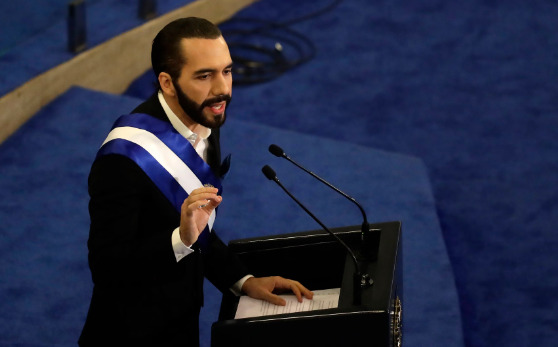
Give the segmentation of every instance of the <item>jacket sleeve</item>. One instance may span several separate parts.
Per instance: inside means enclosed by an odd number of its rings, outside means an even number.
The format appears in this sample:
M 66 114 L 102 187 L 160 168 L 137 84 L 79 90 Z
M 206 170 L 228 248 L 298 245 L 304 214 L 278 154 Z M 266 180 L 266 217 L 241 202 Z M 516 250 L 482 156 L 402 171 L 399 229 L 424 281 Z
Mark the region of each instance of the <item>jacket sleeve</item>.
M 214 229 L 210 234 L 209 247 L 208 252 L 204 255 L 205 271 L 205 276 L 223 293 L 229 292 L 229 290 L 235 283 L 248 274 L 247 269 L 237 256 L 232 252 L 230 250 L 218 236 Z

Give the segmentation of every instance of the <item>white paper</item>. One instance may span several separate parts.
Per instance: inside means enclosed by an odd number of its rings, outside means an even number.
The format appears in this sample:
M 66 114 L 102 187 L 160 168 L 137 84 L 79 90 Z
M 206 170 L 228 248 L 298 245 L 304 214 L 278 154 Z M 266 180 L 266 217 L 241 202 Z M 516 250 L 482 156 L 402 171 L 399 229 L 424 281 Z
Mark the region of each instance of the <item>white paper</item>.
M 337 308 L 340 294 L 340 288 L 313 291 L 314 295 L 312 301 L 303 297 L 303 301 L 299 302 L 294 294 L 278 295 L 286 301 L 286 306 L 281 306 L 272 304 L 266 301 L 251 298 L 247 296 L 241 296 L 239 302 L 235 318 L 237 319 L 264 316 L 300 312 L 326 309 Z

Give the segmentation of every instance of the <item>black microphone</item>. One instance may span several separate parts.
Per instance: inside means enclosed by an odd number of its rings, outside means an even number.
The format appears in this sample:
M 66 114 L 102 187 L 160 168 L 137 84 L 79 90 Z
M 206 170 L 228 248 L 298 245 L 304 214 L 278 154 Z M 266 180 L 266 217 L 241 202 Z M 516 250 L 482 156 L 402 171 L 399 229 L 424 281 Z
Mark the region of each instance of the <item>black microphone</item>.
M 284 152 L 282 148 L 272 143 L 269 147 L 269 152 L 278 157 L 285 158 L 299 168 L 306 172 L 326 185 L 352 202 L 357 205 L 361 212 L 363 217 L 363 222 L 361 228 L 361 240 L 363 244 L 361 251 L 369 257 L 376 258 L 379 245 L 380 230 L 376 229 L 370 230 L 370 226 L 368 222 L 366 214 L 362 206 L 353 198 L 348 195 L 325 180 L 294 161 Z
M 277 177 L 275 171 L 270 166 L 266 165 L 262 168 L 262 171 L 267 178 L 275 182 L 308 214 L 326 231 L 337 240 L 336 241 L 343 246 L 351 257 L 354 264 L 355 270 L 353 277 L 353 305 L 361 305 L 361 290 L 365 287 L 371 285 L 372 281 L 367 273 L 362 274 L 359 264 L 355 255 L 349 246 L 333 232 L 332 232 L 292 194 L 287 190 Z

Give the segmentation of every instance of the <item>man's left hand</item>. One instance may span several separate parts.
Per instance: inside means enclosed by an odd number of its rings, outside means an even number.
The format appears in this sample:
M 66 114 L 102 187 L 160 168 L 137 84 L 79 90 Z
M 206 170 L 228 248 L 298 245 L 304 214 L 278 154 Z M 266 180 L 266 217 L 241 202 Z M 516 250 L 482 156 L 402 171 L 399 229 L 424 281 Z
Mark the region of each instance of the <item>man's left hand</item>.
M 242 286 L 242 291 L 252 298 L 264 300 L 277 305 L 283 306 L 286 304 L 285 300 L 273 293 L 279 293 L 287 291 L 292 291 L 297 298 L 299 302 L 302 302 L 302 296 L 308 299 L 312 299 L 313 293 L 298 282 L 278 276 L 274 276 L 270 277 L 262 277 L 258 278 L 254 277 L 248 279 Z

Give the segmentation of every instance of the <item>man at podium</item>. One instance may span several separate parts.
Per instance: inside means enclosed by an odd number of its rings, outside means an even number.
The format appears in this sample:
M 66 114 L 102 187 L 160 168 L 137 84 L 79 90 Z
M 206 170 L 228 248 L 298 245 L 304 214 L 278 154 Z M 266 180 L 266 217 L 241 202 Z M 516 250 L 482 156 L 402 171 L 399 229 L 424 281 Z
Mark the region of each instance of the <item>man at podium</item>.
M 217 26 L 201 18 L 183 18 L 170 23 L 159 32 L 153 41 L 151 57 L 153 69 L 158 81 L 158 91 L 129 114 L 118 118 L 96 156 L 89 175 L 90 212 L 91 222 L 88 244 L 90 266 L 94 287 L 88 315 L 79 342 L 80 346 L 139 345 L 162 346 L 199 346 L 198 316 L 203 302 L 203 279 L 205 275 L 220 291 L 232 291 L 281 305 L 284 301 L 273 293 L 290 289 L 301 302 L 302 297 L 311 298 L 313 294 L 297 281 L 278 277 L 253 277 L 220 239 L 213 227 L 218 206 L 222 203 L 221 180 L 229 167 L 228 158 L 221 162 L 219 131 L 226 119 L 226 109 L 231 100 L 232 78 L 232 60 L 226 43 Z

